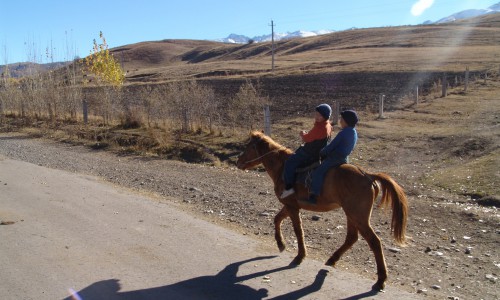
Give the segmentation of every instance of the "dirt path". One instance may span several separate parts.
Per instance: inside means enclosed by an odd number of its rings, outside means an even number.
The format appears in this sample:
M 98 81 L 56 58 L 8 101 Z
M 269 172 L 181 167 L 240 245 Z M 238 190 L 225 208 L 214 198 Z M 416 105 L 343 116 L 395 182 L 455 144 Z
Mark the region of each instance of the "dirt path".
M 0 226 L 0 263 L 2 267 L 0 274 L 0 299 L 61 299 L 69 296 L 73 289 L 83 299 L 299 299 L 337 299 L 349 297 L 357 298 L 376 295 L 370 292 L 372 281 L 350 273 L 323 267 L 321 263 L 311 259 L 298 268 L 286 267 L 292 256 L 287 253 L 280 256 L 267 256 L 274 251 L 257 240 L 197 218 L 183 211 L 169 199 L 149 197 L 102 182 L 99 178 L 44 167 L 0 156 L 0 218 L 5 225 Z M 410 294 L 389 286 L 386 292 L 378 295 L 376 299 L 418 299 L 417 295 Z

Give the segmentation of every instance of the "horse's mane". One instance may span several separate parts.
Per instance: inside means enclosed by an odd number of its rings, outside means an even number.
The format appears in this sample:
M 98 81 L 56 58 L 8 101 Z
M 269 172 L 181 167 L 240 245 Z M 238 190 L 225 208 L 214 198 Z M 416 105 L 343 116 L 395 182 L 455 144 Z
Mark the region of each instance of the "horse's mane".
M 258 139 L 263 142 L 269 145 L 269 148 L 274 150 L 275 149 L 281 149 L 287 153 L 287 154 L 291 154 L 293 151 L 283 146 L 276 142 L 271 138 L 263 133 L 259 131 L 253 131 L 251 134 L 251 138 L 254 139 Z

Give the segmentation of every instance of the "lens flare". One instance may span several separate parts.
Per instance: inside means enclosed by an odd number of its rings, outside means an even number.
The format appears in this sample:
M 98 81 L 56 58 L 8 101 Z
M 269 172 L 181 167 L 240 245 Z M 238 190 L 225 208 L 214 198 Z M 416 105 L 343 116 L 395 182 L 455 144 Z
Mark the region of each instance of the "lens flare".
M 71 288 L 69 288 L 68 291 L 70 294 L 71 299 L 74 300 L 82 300 L 82 299 L 78 294 L 76 291 Z

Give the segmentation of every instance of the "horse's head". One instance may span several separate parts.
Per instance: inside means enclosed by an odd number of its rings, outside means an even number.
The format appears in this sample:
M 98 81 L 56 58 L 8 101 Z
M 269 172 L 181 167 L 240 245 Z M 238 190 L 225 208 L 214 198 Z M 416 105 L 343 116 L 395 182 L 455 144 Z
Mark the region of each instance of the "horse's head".
M 236 164 L 238 168 L 244 170 L 254 168 L 262 162 L 258 158 L 260 155 L 258 148 L 262 138 L 263 134 L 259 132 L 252 132 L 248 141 L 243 151 L 239 156 Z
M 262 132 L 255 131 L 251 133 L 249 141 L 245 147 L 244 151 L 240 155 L 236 164 L 238 168 L 244 170 L 253 168 L 257 166 L 262 163 L 262 159 L 272 154 L 277 154 L 280 150 L 284 150 L 286 149 L 275 142 L 270 138 L 263 134 Z

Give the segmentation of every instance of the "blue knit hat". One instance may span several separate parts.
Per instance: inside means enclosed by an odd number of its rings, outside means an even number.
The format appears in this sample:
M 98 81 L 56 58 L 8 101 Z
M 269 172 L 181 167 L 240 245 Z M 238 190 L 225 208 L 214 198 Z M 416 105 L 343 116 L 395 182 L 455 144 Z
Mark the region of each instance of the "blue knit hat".
M 314 109 L 317 111 L 326 119 L 324 120 L 329 120 L 329 119 L 331 115 L 332 111 L 331 107 L 327 104 L 320 104 Z
M 358 117 L 355 111 L 351 110 L 345 110 L 340 113 L 341 115 L 341 116 L 347 124 L 348 126 L 353 127 L 358 123 Z

